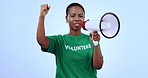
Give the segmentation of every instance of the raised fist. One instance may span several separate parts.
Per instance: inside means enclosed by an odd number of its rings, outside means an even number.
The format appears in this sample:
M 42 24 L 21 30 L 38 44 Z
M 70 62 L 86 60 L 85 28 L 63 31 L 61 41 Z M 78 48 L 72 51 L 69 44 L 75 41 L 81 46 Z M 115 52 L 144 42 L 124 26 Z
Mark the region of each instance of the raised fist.
M 44 4 L 40 6 L 40 16 L 45 16 L 48 12 L 50 8 L 51 7 L 47 5 L 49 4 Z

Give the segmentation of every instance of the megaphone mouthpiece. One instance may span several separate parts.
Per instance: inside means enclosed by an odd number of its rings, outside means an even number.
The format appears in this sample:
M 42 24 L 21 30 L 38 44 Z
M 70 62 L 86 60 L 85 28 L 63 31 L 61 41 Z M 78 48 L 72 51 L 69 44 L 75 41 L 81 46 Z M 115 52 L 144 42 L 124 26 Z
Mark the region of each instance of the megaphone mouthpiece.
M 100 31 L 98 25 L 99 27 L 99 21 L 97 20 L 91 20 L 87 21 L 84 21 L 82 24 L 82 28 L 85 30 L 94 32 L 95 31 Z
M 88 21 L 84 21 L 82 24 L 82 28 L 85 30 L 86 30 L 85 25 L 85 23 Z

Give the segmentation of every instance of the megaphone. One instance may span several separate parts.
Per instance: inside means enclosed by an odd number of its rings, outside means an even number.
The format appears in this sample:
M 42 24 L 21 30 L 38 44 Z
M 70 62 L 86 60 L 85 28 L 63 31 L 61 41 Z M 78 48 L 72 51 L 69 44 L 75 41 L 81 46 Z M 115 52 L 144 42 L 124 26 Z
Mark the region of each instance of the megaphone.
M 87 32 L 91 33 L 95 31 L 100 31 L 103 36 L 109 39 L 113 38 L 118 34 L 120 27 L 120 23 L 119 18 L 115 14 L 111 12 L 109 12 L 105 13 L 101 18 L 100 21 L 96 20 L 92 20 L 84 21 L 82 25 L 82 27 L 83 29 L 89 31 Z M 94 42 L 94 44 L 98 44 L 98 42 Z

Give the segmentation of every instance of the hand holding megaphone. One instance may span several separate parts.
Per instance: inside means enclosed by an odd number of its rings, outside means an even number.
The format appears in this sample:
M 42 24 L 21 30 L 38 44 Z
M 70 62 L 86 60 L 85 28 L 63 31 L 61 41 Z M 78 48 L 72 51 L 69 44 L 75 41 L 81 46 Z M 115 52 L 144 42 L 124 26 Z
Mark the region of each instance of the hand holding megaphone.
M 100 39 L 100 34 L 96 31 L 92 32 L 94 31 L 89 31 L 90 33 L 90 37 L 96 47 L 99 43 Z
M 83 29 L 89 31 L 87 32 L 91 33 L 95 31 L 100 31 L 104 37 L 105 37 L 110 39 L 115 37 L 118 33 L 120 28 L 120 22 L 118 18 L 114 13 L 108 12 L 109 13 L 105 13 L 101 18 L 100 21 L 96 20 L 88 20 L 84 22 L 83 21 L 82 27 Z M 95 41 L 93 41 L 95 46 L 98 44 L 98 40 L 97 42 Z
M 92 41 L 93 41 L 93 42 L 96 47 L 99 43 L 100 39 L 100 35 L 98 33 L 98 31 L 88 30 L 89 33 Z M 82 28 L 86 22 L 91 20 L 87 19 L 82 25 Z M 96 40 L 94 35 L 97 34 L 98 38 L 99 37 L 98 40 Z

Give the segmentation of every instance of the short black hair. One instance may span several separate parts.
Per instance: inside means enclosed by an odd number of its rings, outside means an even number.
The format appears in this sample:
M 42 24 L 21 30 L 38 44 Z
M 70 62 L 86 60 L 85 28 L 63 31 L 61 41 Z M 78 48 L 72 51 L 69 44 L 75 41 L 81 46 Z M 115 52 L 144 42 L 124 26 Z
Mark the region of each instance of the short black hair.
M 66 9 L 66 17 L 68 15 L 69 9 L 70 8 L 74 6 L 78 6 L 81 7 L 85 15 L 85 11 L 82 5 L 78 3 L 72 3 L 68 5 Z

